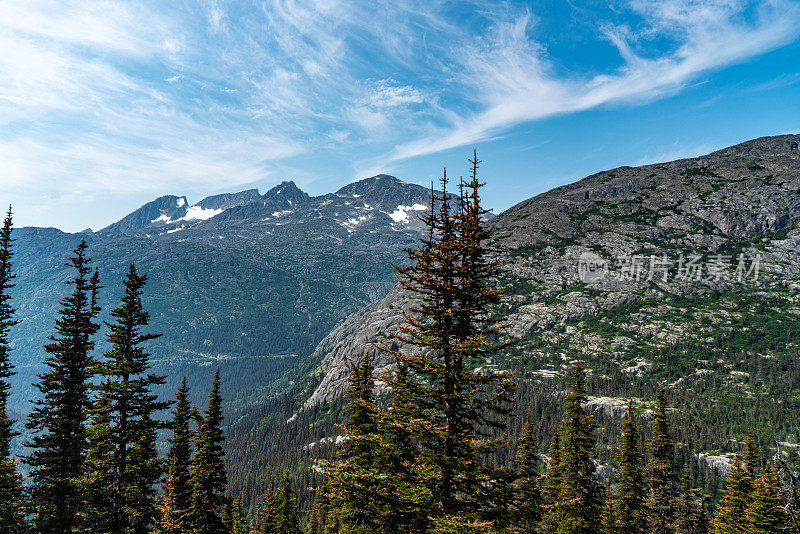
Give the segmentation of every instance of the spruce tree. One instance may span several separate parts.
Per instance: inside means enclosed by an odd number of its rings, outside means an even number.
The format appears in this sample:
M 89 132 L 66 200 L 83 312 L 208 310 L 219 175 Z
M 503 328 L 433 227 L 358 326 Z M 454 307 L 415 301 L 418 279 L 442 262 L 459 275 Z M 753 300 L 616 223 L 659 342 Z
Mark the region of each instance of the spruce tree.
M 26 444 L 32 451 L 25 460 L 31 468 L 32 487 L 30 497 L 35 529 L 54 534 L 68 534 L 77 526 L 79 510 L 84 500 L 82 478 L 87 445 L 86 419 L 90 402 L 88 387 L 94 361 L 91 355 L 94 345 L 92 338 L 99 328 L 95 320 L 98 313 L 97 294 L 100 287 L 97 270 L 90 278 L 90 260 L 86 255 L 87 244 L 82 240 L 67 264 L 75 269 L 75 275 L 67 281 L 73 292 L 61 300 L 54 333 L 45 349 L 49 356 L 43 361 L 48 370 L 40 376 L 36 386 L 42 396 L 34 402 L 34 408 L 25 427 L 34 435 Z
M 748 431 L 745 441 L 745 451 L 743 457 L 744 463 L 744 467 L 749 476 L 751 483 L 755 484 L 756 478 L 756 473 L 758 469 L 759 457 L 758 451 L 754 439 L 752 431 Z
M 178 502 L 176 487 L 175 483 L 178 478 L 175 468 L 174 461 L 170 466 L 166 485 L 158 505 L 158 511 L 155 521 L 155 534 L 182 534 L 189 531 L 188 518 L 189 520 L 188 510 L 185 508 L 181 508 Z
M 277 532 L 276 513 L 275 492 L 272 485 L 270 485 L 264 495 L 264 499 L 255 516 L 252 520 L 250 530 L 252 534 L 274 534 Z
M 295 501 L 294 495 L 288 475 L 288 471 L 284 471 L 283 475 L 275 493 L 274 502 L 276 534 L 300 534 L 299 519 L 299 515 Z M 367 530 L 353 530 L 357 531 L 370 532 Z M 344 530 L 345 533 L 351 530 Z
M 189 388 L 185 377 L 183 377 L 176 393 L 176 398 L 172 412 L 172 418 L 169 425 L 172 435 L 169 439 L 170 448 L 167 454 L 166 463 L 170 466 L 166 483 L 165 495 L 162 499 L 159 508 L 159 514 L 163 519 L 160 529 L 164 534 L 178 532 L 173 530 L 164 530 L 170 525 L 188 525 L 191 512 L 192 500 L 192 490 L 190 476 L 190 468 L 193 432 L 191 427 L 192 415 L 192 407 L 189 401 Z
M 365 356 L 359 365 L 351 364 L 350 385 L 346 393 L 346 403 L 342 425 L 342 442 L 337 448 L 337 460 L 326 473 L 330 490 L 331 509 L 337 523 L 344 531 L 355 530 L 379 532 L 383 513 L 387 512 L 377 502 L 379 476 L 376 464 L 376 451 L 378 446 L 377 423 L 377 409 L 373 397 L 373 368 L 370 356 Z
M 665 534 L 671 530 L 673 522 L 674 474 L 673 453 L 673 444 L 671 439 L 666 415 L 667 405 L 664 388 L 659 388 L 656 393 L 656 405 L 652 418 L 653 422 L 650 442 L 648 447 L 649 453 L 648 472 L 649 476 L 650 494 L 648 501 L 648 531 L 654 534 Z
M 168 403 L 158 401 L 151 389 L 165 383 L 165 377 L 150 373 L 150 356 L 144 349 L 143 344 L 161 335 L 146 332 L 150 315 L 144 310 L 141 297 L 148 276 L 137 274 L 134 264 L 130 264 L 120 305 L 110 312 L 114 322 L 106 323 L 109 329 L 108 342 L 111 347 L 94 371 L 100 378 L 100 383 L 95 387 L 97 398 L 91 409 L 92 418 L 89 430 L 89 447 L 86 464 L 87 506 L 83 507 L 87 523 L 92 531 L 143 534 L 149 531 L 156 506 L 156 486 L 163 473 L 162 463 L 158 458 L 156 448 L 156 433 L 160 426 L 153 414 L 167 408 Z
M 616 534 L 618 530 L 617 511 L 616 501 L 612 485 L 612 478 L 611 473 L 609 473 L 604 494 L 604 503 L 602 515 L 602 534 Z
M 192 494 L 191 515 L 192 533 L 197 534 L 224 534 L 225 530 L 222 519 L 227 479 L 224 462 L 224 450 L 222 446 L 224 439 L 222 428 L 223 416 L 221 406 L 220 377 L 218 368 L 215 373 L 209 397 L 208 406 L 201 419 L 195 436 L 194 451 L 191 462 L 191 480 Z
M 248 529 L 247 527 L 245 509 L 239 496 L 233 500 L 232 527 L 231 534 L 248 534 Z
M 569 378 L 570 389 L 565 399 L 560 440 L 560 482 L 555 510 L 557 529 L 558 534 L 589 534 L 597 531 L 601 523 L 602 489 L 598 483 L 595 472 L 596 468 L 592 456 L 595 438 L 594 433 L 596 424 L 593 418 L 587 414 L 583 407 L 587 400 L 587 392 L 585 388 L 585 372 L 582 364 L 578 362 Z
M 531 532 L 535 530 L 541 519 L 542 513 L 542 496 L 539 487 L 539 466 L 538 441 L 532 419 L 529 415 L 518 443 L 517 461 L 518 465 L 514 496 L 514 521 L 514 530 L 521 532 Z
M 706 534 L 708 531 L 708 522 L 705 511 L 703 507 L 702 500 L 697 500 L 691 487 L 691 482 L 688 469 L 684 473 L 682 484 L 682 491 L 675 505 L 675 518 L 674 522 L 676 534 Z
M 417 382 L 409 378 L 408 368 L 399 361 L 396 371 L 383 379 L 392 387 L 392 398 L 388 409 L 379 415 L 379 443 L 376 453 L 376 463 L 383 481 L 378 487 L 378 495 L 383 513 L 380 528 L 389 533 L 393 528 L 404 532 L 421 532 L 428 529 L 434 501 L 431 488 L 435 487 L 437 475 L 433 466 L 422 457 L 411 436 L 419 434 L 420 422 L 424 420 L 413 400 L 423 393 Z
M 647 523 L 646 488 L 642 471 L 642 457 L 639 447 L 639 432 L 635 420 L 633 402 L 629 400 L 627 415 L 623 426 L 622 445 L 619 457 L 619 485 L 616 500 L 616 515 L 617 533 L 622 534 L 640 534 L 646 532 Z
M 546 475 L 543 499 L 543 515 L 540 530 L 546 534 L 553 534 L 557 531 L 556 508 L 558 501 L 559 489 L 561 485 L 562 478 L 561 447 L 561 428 L 557 426 L 554 430 L 551 438 L 551 442 L 549 454 L 550 458 Z
M 752 497 L 747 508 L 745 520 L 746 534 L 776 534 L 787 531 L 787 519 L 779 497 L 780 487 L 780 479 L 777 470 L 768 464 L 756 482 L 752 493 Z
M 223 523 L 227 532 L 230 534 L 247 534 L 247 526 L 244 520 L 244 511 L 239 498 L 235 499 L 228 495 L 224 506 L 223 517 Z
M 745 532 L 745 519 L 748 503 L 751 497 L 751 484 L 749 474 L 738 454 L 733 461 L 725 485 L 725 491 L 723 500 L 714 517 L 715 532 L 719 534 L 736 534 Z
M 20 433 L 13 430 L 14 421 L 8 417 L 7 407 L 11 388 L 10 378 L 15 374 L 10 360 L 11 342 L 9 338 L 10 330 L 17 322 L 13 317 L 15 311 L 12 306 L 9 290 L 14 287 L 13 280 L 15 276 L 12 270 L 12 214 L 10 206 L 0 232 L 0 532 L 14 534 L 22 532 L 25 525 L 24 499 L 22 493 L 22 480 L 15 461 L 11 455 L 11 440 Z
M 461 195 L 455 207 L 447 191 L 446 173 L 441 180 L 443 193 L 431 192 L 431 208 L 422 218 L 429 232 L 417 248 L 406 250 L 412 265 L 399 269 L 402 287 L 420 301 L 419 305 L 406 310 L 406 317 L 395 337 L 406 346 L 406 350 L 388 350 L 407 370 L 416 412 L 425 416 L 411 430 L 420 447 L 420 454 L 437 473 L 432 492 L 436 500 L 436 521 L 455 525 L 461 520 L 465 528 L 470 528 L 480 519 L 501 508 L 498 496 L 501 484 L 486 483 L 487 480 L 500 480 L 497 471 L 489 468 L 481 458 L 500 447 L 501 441 L 495 438 L 505 427 L 514 385 L 507 373 L 481 367 L 497 349 L 496 340 L 500 334 L 500 326 L 493 320 L 492 310 L 499 300 L 495 279 L 497 268 L 484 243 L 489 234 L 484 220 L 485 212 L 481 207 L 477 175 L 478 161 L 476 157 L 472 162 L 470 181 L 460 183 Z

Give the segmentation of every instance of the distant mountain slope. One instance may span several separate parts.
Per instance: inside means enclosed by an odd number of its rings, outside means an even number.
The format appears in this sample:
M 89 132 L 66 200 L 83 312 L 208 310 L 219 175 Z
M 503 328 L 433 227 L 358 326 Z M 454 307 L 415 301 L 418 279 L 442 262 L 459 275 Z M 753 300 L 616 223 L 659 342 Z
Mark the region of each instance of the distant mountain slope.
M 347 185 L 338 192 L 311 198 L 290 182 L 283 182 L 262 196 L 256 190 L 210 197 L 192 206 L 183 196 L 166 196 L 149 203 L 114 224 L 95 233 L 71 234 L 48 228 L 23 228 L 15 230 L 15 263 L 18 275 L 14 296 L 21 324 L 13 330 L 15 349 L 13 356 L 20 372 L 15 381 L 13 404 L 20 411 L 28 409 L 27 401 L 33 394 L 30 385 L 43 360 L 42 346 L 51 332 L 59 298 L 67 291 L 63 283 L 70 274 L 63 262 L 80 239 L 86 239 L 92 257 L 100 269 L 104 287 L 100 298 L 106 312 L 115 304 L 120 292 L 120 282 L 130 261 L 151 277 L 144 294 L 154 330 L 166 334 L 151 345 L 154 359 L 169 367 L 172 374 L 188 371 L 174 368 L 175 361 L 190 366 L 215 365 L 222 359 L 232 362 L 290 354 L 308 354 L 339 320 L 384 295 L 397 281 L 391 263 L 404 261 L 398 247 L 411 245 L 419 238 L 415 217 L 426 205 L 428 190 L 384 175 Z M 234 380 L 229 396 L 239 396 Z
M 800 283 L 800 135 L 760 138 L 701 157 L 639 167 L 624 167 L 602 172 L 519 203 L 492 220 L 492 245 L 499 249 L 505 289 L 502 311 L 516 346 L 495 363 L 523 370 L 537 380 L 559 380 L 574 358 L 586 358 L 596 373 L 623 382 L 658 382 L 687 390 L 701 404 L 724 398 L 755 418 L 761 409 L 750 399 L 765 398 L 777 403 L 773 423 L 787 434 L 800 431 L 795 417 L 800 393 L 800 311 L 795 296 Z M 317 371 L 320 383 L 304 404 L 308 408 L 340 397 L 347 386 L 348 362 L 372 351 L 381 370 L 393 363 L 373 346 L 397 326 L 409 297 L 396 288 L 385 297 L 344 320 L 317 347 L 313 356 L 322 362 Z

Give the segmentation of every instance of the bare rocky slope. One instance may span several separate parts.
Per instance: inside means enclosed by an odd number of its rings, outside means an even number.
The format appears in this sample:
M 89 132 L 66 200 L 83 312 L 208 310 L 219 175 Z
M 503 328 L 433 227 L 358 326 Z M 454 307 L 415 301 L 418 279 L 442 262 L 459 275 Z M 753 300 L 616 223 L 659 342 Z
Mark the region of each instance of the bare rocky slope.
M 601 172 L 519 203 L 493 219 L 491 245 L 500 251 L 504 300 L 501 310 L 516 345 L 492 363 L 522 370 L 529 380 L 558 380 L 576 357 L 587 360 L 595 375 L 658 382 L 713 397 L 723 392 L 746 398 L 796 398 L 800 385 L 795 372 L 798 350 L 795 338 L 800 329 L 800 310 L 796 296 L 800 278 L 800 136 L 784 135 L 756 139 L 703 156 L 638 167 L 623 167 Z M 360 359 L 367 352 L 374 353 L 379 372 L 391 367 L 390 359 L 375 348 L 400 321 L 409 296 L 395 287 L 387 296 L 343 320 L 317 346 L 319 385 L 305 403 L 308 408 L 341 397 L 347 385 L 348 361 Z M 774 367 L 769 380 L 762 379 L 765 364 Z

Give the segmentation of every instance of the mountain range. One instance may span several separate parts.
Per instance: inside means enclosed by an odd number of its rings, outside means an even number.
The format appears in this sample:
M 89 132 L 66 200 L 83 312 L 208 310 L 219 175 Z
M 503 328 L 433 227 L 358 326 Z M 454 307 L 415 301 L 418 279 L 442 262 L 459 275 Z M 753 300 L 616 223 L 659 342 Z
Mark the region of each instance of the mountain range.
M 599 417 L 598 449 L 604 462 L 615 455 L 614 432 L 631 397 L 645 413 L 657 387 L 667 387 L 679 454 L 698 454 L 692 466 L 704 461 L 711 471 L 724 474 L 748 430 L 774 455 L 776 447 L 795 466 L 800 465 L 800 322 L 800 135 L 759 138 L 697 158 L 604 171 L 521 202 L 488 222 L 493 234 L 488 243 L 497 252 L 503 299 L 498 311 L 511 345 L 491 359 L 474 364 L 515 370 L 520 393 L 513 435 L 518 435 L 524 413 L 536 413 L 541 450 L 547 451 L 567 373 L 578 359 L 585 361 L 590 375 L 588 407 Z M 309 377 L 284 401 L 246 417 L 232 428 L 230 445 L 240 491 L 261 491 L 247 473 L 277 473 L 288 464 L 312 467 L 319 459 L 330 458 L 338 429 L 333 423 L 349 383 L 350 365 L 371 354 L 377 378 L 393 368 L 393 360 L 375 346 L 398 342 L 389 338 L 414 300 L 397 285 L 384 296 L 343 320 L 319 343 L 308 362 L 317 362 Z M 283 454 L 284 445 L 263 455 L 242 455 L 237 452 L 250 443 L 291 444 L 300 452 Z
M 421 236 L 418 217 L 428 202 L 429 190 L 384 174 L 352 183 L 333 193 L 312 198 L 291 182 L 283 182 L 262 195 L 256 190 L 212 196 L 191 205 L 185 196 L 162 196 L 101 230 L 69 234 L 53 228 L 22 228 L 15 230 L 16 286 L 13 297 L 21 323 L 14 330 L 14 361 L 18 371 L 12 407 L 24 413 L 33 394 L 30 385 L 41 368 L 43 347 L 55 321 L 58 299 L 68 291 L 63 282 L 71 275 L 64 261 L 80 240 L 85 239 L 102 279 L 101 305 L 108 312 L 115 304 L 128 261 L 150 276 L 143 298 L 151 315 L 153 331 L 165 333 L 150 346 L 157 369 L 172 376 L 197 375 L 198 385 L 217 364 L 228 368 L 227 394 L 232 401 L 243 395 L 250 400 L 269 393 L 276 386 L 273 366 L 285 371 L 296 359 L 310 353 L 314 347 L 342 318 L 385 295 L 397 280 L 392 263 L 405 261 L 399 248 L 411 245 Z M 243 383 L 240 378 L 243 373 L 250 378 Z
M 499 309 L 511 346 L 482 365 L 516 370 L 520 386 L 520 412 L 535 408 L 545 415 L 540 430 L 546 437 L 567 370 L 580 358 L 590 370 L 590 406 L 602 420 L 598 443 L 610 452 L 613 422 L 631 396 L 644 405 L 657 387 L 668 387 L 682 433 L 675 438 L 686 451 L 701 451 L 713 469 L 729 464 L 730 453 L 748 429 L 756 429 L 763 443 L 778 443 L 786 457 L 800 463 L 800 303 L 800 134 L 759 138 L 700 157 L 604 171 L 523 201 L 490 220 L 490 244 L 498 258 L 503 299 Z M 63 261 L 81 238 L 86 240 L 103 276 L 103 308 L 108 311 L 120 293 L 119 282 L 130 260 L 151 276 L 144 294 L 154 330 L 166 334 L 150 346 L 157 371 L 171 375 L 168 392 L 183 374 L 202 392 L 214 367 L 221 366 L 229 418 L 227 455 L 234 488 L 253 499 L 263 488 L 258 484 L 287 467 L 307 467 L 331 452 L 337 431 L 334 423 L 349 377 L 349 364 L 372 353 L 378 375 L 392 369 L 392 361 L 374 347 L 396 328 L 412 299 L 398 287 L 394 265 L 407 261 L 400 248 L 414 245 L 423 234 L 419 216 L 428 204 L 428 189 L 382 174 L 346 186 L 334 193 L 313 198 L 286 181 L 262 195 L 255 190 L 209 197 L 193 205 L 183 196 L 163 196 L 100 231 L 69 234 L 50 228 L 15 229 L 17 285 L 14 296 L 21 324 L 14 328 L 16 379 L 12 408 L 24 415 L 42 353 L 68 273 Z

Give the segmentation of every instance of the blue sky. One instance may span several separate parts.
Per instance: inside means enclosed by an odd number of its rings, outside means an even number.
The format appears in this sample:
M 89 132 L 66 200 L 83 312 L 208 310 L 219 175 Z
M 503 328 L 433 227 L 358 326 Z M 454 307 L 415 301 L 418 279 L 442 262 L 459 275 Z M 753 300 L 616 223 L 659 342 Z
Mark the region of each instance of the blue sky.
M 487 181 L 486 204 L 499 211 L 535 194 L 603 169 L 697 155 L 754 137 L 800 131 L 800 3 L 796 0 L 661 0 L 494 2 L 452 2 L 400 0 L 215 1 L 3 0 L 0 11 L 0 200 L 14 203 L 17 225 L 55 226 L 71 231 L 104 226 L 163 193 L 187 195 L 192 203 L 210 194 L 256 187 L 262 190 L 289 178 L 311 194 L 324 194 L 356 179 L 383 172 L 426 185 L 446 165 L 450 174 L 463 173 L 472 148 L 477 147 Z

